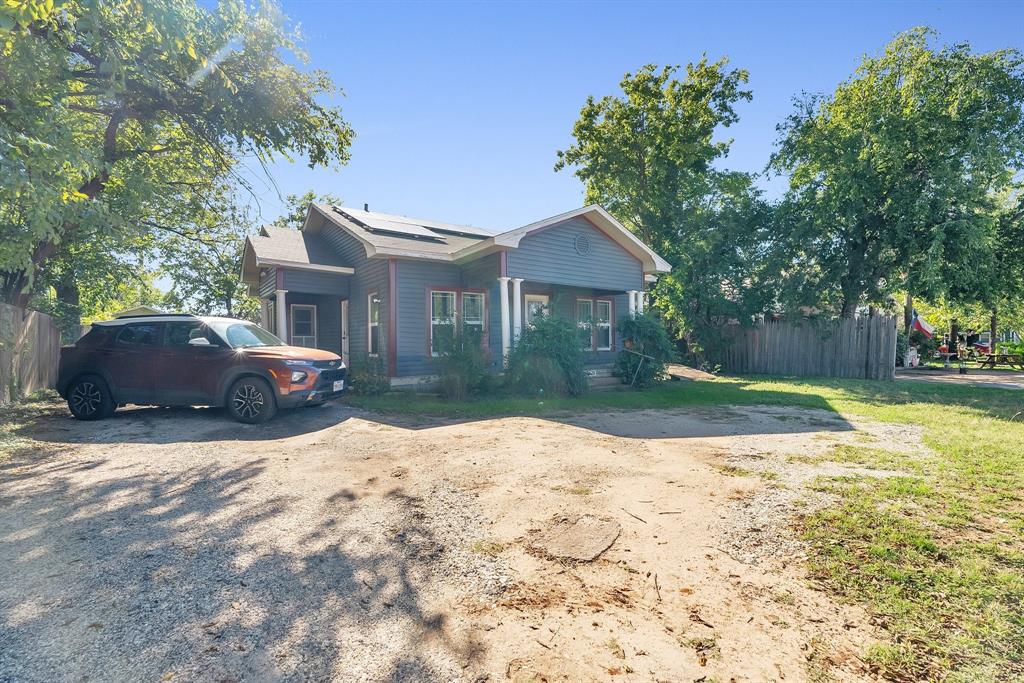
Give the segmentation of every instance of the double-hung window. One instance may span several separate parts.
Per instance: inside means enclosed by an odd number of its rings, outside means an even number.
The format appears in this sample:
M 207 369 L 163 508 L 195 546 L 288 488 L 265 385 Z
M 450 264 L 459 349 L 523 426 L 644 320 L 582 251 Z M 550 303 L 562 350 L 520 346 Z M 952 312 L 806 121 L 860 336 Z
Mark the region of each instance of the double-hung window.
M 430 348 L 432 355 L 437 355 L 446 349 L 450 348 L 453 338 L 456 319 L 456 291 L 431 291 L 430 296 Z
M 598 300 L 595 302 L 596 310 L 594 321 L 596 349 L 600 351 L 612 349 L 612 328 L 611 324 L 612 316 L 612 305 L 610 301 L 604 300 Z
M 380 296 L 375 292 L 369 294 L 367 298 L 368 326 L 368 330 L 367 351 L 370 356 L 378 356 L 380 352 L 380 311 L 381 303 Z
M 576 318 L 581 347 L 586 350 L 605 351 L 612 350 L 612 304 L 610 300 L 592 299 L 576 299 Z
M 590 299 L 577 299 L 576 304 L 576 315 L 577 325 L 581 348 L 588 350 L 593 348 L 594 301 Z
M 317 309 L 315 305 L 309 305 L 291 304 L 291 337 L 290 341 L 291 345 L 315 348 L 317 344 L 317 334 L 316 330 L 317 324 Z
M 462 321 L 464 328 L 464 332 L 474 335 L 473 339 L 479 341 L 483 339 L 485 323 L 485 315 L 484 294 L 480 292 L 462 292 Z

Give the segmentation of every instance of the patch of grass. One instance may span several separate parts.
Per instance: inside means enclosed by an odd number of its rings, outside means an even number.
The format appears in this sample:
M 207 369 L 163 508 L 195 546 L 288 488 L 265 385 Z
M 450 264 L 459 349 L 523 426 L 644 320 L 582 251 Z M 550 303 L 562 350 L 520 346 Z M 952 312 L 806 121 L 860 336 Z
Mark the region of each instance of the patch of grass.
M 774 602 L 788 606 L 792 606 L 796 604 L 796 599 L 794 594 L 789 591 L 775 591 L 771 593 L 771 598 Z
M 471 552 L 492 557 L 499 555 L 505 548 L 504 544 L 492 540 L 480 539 L 473 542 L 470 547 Z
M 589 487 L 579 484 L 569 486 L 556 486 L 551 489 L 553 490 L 581 496 L 590 496 L 594 491 Z
M 744 468 L 728 464 L 718 464 L 713 466 L 722 473 L 730 476 L 747 477 L 754 476 L 754 473 Z
M 15 459 L 20 459 L 34 451 L 33 442 L 26 434 L 30 427 L 41 418 L 56 413 L 63 408 L 55 402 L 59 398 L 53 391 L 43 391 L 17 402 L 0 406 L 0 467 Z
M 801 530 L 812 547 L 811 570 L 816 579 L 843 598 L 861 603 L 887 631 L 889 639 L 864 654 L 884 676 L 901 680 L 1019 680 L 1024 678 L 1024 450 L 1024 392 L 938 383 L 843 380 L 803 380 L 752 377 L 666 383 L 643 392 L 596 392 L 577 399 L 532 400 L 495 398 L 453 404 L 426 397 L 410 402 L 404 395 L 351 399 L 354 404 L 375 411 L 470 419 L 508 415 L 557 416 L 570 412 L 699 407 L 763 405 L 820 409 L 841 415 L 923 428 L 923 447 L 896 453 L 883 450 L 864 440 L 854 446 L 838 446 L 823 458 L 905 473 L 902 477 L 855 476 L 817 480 L 813 486 L 838 496 L 835 504 L 805 516 Z

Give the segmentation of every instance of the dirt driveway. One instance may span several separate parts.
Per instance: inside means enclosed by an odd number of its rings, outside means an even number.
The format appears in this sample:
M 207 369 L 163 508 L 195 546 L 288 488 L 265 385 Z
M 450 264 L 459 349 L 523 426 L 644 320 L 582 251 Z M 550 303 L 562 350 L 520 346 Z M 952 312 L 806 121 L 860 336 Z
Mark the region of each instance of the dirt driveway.
M 213 410 L 134 409 L 99 424 L 77 423 L 58 412 L 35 427 L 33 448 L 0 468 L 0 680 L 199 680 L 546 681 L 569 680 L 678 681 L 867 680 L 859 655 L 876 634 L 862 612 L 833 602 L 809 583 L 790 521 L 808 494 L 802 487 L 819 474 L 843 474 L 839 466 L 802 464 L 832 443 L 910 443 L 904 427 L 852 424 L 827 411 L 758 408 L 600 413 L 553 419 L 509 418 L 460 423 L 403 423 L 337 405 L 285 415 L 267 427 L 239 426 Z M 596 561 L 579 563 L 552 558 L 536 545 L 551 524 L 583 514 L 618 523 L 622 533 Z

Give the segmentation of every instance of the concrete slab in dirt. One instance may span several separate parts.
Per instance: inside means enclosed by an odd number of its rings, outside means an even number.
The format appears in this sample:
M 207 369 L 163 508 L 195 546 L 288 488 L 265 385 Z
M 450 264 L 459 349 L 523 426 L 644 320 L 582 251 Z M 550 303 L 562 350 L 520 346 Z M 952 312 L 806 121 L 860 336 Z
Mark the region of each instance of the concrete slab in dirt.
M 541 535 L 533 544 L 533 546 L 556 558 L 584 561 L 592 561 L 611 546 L 621 533 L 621 527 L 616 521 L 601 519 L 592 515 L 583 515 L 576 518 L 557 518 L 548 530 Z

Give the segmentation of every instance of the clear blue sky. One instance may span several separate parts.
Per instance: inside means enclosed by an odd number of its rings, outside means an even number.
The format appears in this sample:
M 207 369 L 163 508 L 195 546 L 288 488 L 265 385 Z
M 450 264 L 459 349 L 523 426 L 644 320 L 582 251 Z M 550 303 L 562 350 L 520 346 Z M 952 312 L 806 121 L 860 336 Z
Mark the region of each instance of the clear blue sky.
M 1024 48 L 1024 2 L 922 2 L 554 3 L 361 3 L 284 0 L 284 11 L 302 27 L 311 68 L 325 69 L 346 93 L 340 104 L 357 135 L 350 164 L 337 172 L 281 162 L 270 169 L 282 195 L 313 189 L 341 196 L 346 203 L 382 211 L 495 228 L 516 227 L 582 205 L 582 186 L 570 172 L 553 173 L 555 151 L 571 144 L 570 130 L 587 95 L 614 94 L 623 75 L 646 63 L 684 64 L 706 54 L 713 59 L 726 55 L 734 66 L 749 69 L 754 100 L 739 107 L 740 122 L 725 133 L 735 139 L 727 168 L 761 171 L 776 141 L 775 126 L 791 110 L 791 98 L 802 91 L 830 91 L 853 71 L 863 53 L 876 53 L 895 33 L 920 24 L 938 29 L 942 42 L 968 41 L 979 52 L 1008 47 Z M 262 220 L 271 220 L 282 211 L 277 191 L 264 180 L 256 178 Z M 782 183 L 764 185 L 774 195 Z

